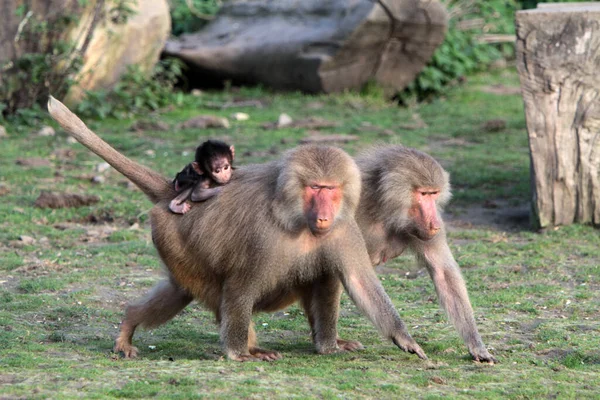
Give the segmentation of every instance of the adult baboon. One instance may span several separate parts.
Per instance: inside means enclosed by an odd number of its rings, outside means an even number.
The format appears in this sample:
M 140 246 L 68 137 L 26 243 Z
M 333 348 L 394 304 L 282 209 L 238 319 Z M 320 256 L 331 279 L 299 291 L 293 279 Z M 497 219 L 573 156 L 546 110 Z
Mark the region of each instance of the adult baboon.
M 137 351 L 130 341 L 137 325 L 156 326 L 169 320 L 195 298 L 214 312 L 220 325 L 220 335 L 225 354 L 232 360 L 272 360 L 280 357 L 279 353 L 258 348 L 251 324 L 252 312 L 278 310 L 300 299 L 310 322 L 317 351 L 323 353 L 360 347 L 358 342 L 338 340 L 336 329 L 341 291 L 340 282 L 359 309 L 370 319 L 383 335 L 404 350 L 426 359 L 425 353 L 409 334 L 371 267 L 365 245 L 354 217 L 360 194 L 360 177 L 355 162 L 339 148 L 308 146 L 289 151 L 278 161 L 238 169 L 229 184 L 212 200 L 197 204 L 185 215 L 172 214 L 166 206 L 176 193 L 167 179 L 125 157 L 100 139 L 60 102 L 50 98 L 49 113 L 73 136 L 141 188 L 155 205 L 150 213 L 154 244 L 169 273 L 169 279 L 158 284 L 143 301 L 128 308 L 115 347 L 127 357 L 135 356 Z
M 407 248 L 414 252 L 419 263 L 427 269 L 432 279 L 441 305 L 465 342 L 472 357 L 477 361 L 495 362 L 496 360 L 486 349 L 476 326 L 465 283 L 448 245 L 443 221 L 440 214 L 443 207 L 451 197 L 448 174 L 434 158 L 420 151 L 397 145 L 375 147 L 356 158 L 362 177 L 362 188 L 360 204 L 356 216 L 356 220 L 362 232 L 372 264 L 376 265 L 398 256 Z

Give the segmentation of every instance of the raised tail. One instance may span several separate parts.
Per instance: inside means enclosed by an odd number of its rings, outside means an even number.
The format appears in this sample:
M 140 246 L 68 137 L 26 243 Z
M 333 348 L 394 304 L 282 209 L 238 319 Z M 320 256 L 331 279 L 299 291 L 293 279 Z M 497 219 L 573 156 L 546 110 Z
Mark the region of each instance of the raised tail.
M 78 141 L 107 162 L 118 171 L 130 180 L 142 190 L 154 204 L 162 200 L 171 198 L 176 194 L 170 181 L 160 174 L 124 156 L 104 141 L 86 126 L 84 122 L 72 112 L 62 103 L 50 95 L 48 103 L 48 109 L 51 116 L 72 136 Z

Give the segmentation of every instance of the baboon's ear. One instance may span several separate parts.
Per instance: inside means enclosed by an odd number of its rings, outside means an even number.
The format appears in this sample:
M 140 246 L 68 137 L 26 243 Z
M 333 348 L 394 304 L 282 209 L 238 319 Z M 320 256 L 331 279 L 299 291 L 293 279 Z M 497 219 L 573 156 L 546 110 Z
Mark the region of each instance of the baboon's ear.
M 202 169 L 201 169 L 199 164 L 195 161 L 191 163 L 192 167 L 196 173 L 200 174 L 198 175 L 203 175 L 203 173 Z

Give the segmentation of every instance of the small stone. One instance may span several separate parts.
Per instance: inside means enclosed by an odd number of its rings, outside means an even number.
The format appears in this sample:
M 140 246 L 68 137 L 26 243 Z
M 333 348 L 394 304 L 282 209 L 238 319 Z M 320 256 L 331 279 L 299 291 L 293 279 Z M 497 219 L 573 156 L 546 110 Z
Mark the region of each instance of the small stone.
M 92 177 L 91 182 L 94 184 L 101 184 L 105 183 L 105 177 L 101 176 L 97 175 L 99 176 L 96 176 Z
M 19 235 L 19 240 L 24 243 L 22 244 L 28 245 L 33 244 L 37 241 L 34 238 L 26 235 L 21 235 L 20 237 Z
M 43 137 L 51 136 L 55 136 L 56 132 L 55 132 L 54 128 L 53 128 L 49 126 L 43 126 L 38 132 L 38 136 L 45 136 Z
M 237 112 L 232 115 L 231 118 L 238 121 L 245 121 L 249 119 L 249 115 L 247 113 Z
M 111 168 L 110 164 L 106 163 L 108 162 L 102 162 L 104 163 L 97 164 L 95 170 L 100 173 L 101 173 Z
M 285 127 L 291 125 L 293 121 L 291 117 L 287 114 L 283 113 L 279 116 L 277 123 L 277 127 L 280 128 Z
M 8 135 L 5 127 L 1 125 L 0 126 L 0 138 L 4 137 L 8 137 Z

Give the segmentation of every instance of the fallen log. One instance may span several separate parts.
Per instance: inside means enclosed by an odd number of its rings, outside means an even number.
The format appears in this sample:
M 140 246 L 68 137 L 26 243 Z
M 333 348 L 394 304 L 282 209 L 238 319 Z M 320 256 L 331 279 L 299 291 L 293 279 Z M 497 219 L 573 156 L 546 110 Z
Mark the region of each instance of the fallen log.
M 227 80 L 239 83 L 260 83 L 278 89 L 312 92 L 337 92 L 352 88 L 359 88 L 371 80 L 377 81 L 391 94 L 402 89 L 413 80 L 430 59 L 434 51 L 444 38 L 448 21 L 446 10 L 442 4 L 434 0 L 304 0 L 251 0 L 225 2 L 215 19 L 199 32 L 183 36 L 168 41 L 164 50 L 164 55 L 178 57 L 190 66 L 188 77 L 192 85 L 204 86 Z

